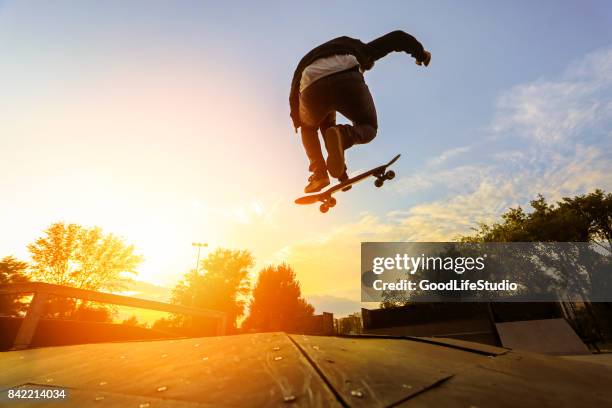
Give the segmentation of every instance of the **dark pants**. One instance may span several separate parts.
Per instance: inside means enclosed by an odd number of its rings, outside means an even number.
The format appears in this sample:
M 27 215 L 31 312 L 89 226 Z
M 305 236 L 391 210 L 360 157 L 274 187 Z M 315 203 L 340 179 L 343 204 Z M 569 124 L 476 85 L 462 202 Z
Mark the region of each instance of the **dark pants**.
M 317 132 L 319 128 L 323 136 L 326 129 L 336 125 L 336 112 L 340 113 L 351 121 L 353 125 L 337 125 L 341 129 L 343 146 L 345 150 L 356 144 L 364 144 L 373 140 L 377 132 L 377 117 L 374 102 L 362 74 L 357 70 L 350 71 L 331 75 L 320 79 L 308 86 L 300 95 L 300 112 L 302 141 L 310 162 L 309 170 L 313 172 L 326 172 L 326 165 L 322 154 L 320 141 Z

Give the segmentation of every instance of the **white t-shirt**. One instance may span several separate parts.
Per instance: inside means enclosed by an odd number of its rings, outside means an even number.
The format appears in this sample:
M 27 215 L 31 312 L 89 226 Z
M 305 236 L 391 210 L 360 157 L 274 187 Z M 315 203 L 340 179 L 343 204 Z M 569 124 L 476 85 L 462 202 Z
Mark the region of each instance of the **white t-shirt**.
M 334 55 L 329 57 L 317 59 L 305 68 L 302 73 L 300 84 L 300 92 L 301 92 L 314 82 L 319 79 L 332 74 L 352 68 L 359 65 L 357 58 L 354 55 L 347 54 L 343 55 Z

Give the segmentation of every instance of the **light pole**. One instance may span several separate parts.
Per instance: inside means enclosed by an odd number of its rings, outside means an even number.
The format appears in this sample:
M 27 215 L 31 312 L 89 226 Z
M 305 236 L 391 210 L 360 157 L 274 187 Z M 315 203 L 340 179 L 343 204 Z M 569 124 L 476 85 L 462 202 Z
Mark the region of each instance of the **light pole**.
M 196 274 L 198 273 L 199 269 L 199 265 L 201 248 L 203 247 L 207 247 L 208 245 L 207 243 L 193 242 L 192 245 L 193 247 L 197 247 L 198 249 L 196 265 L 195 271 L 196 269 Z

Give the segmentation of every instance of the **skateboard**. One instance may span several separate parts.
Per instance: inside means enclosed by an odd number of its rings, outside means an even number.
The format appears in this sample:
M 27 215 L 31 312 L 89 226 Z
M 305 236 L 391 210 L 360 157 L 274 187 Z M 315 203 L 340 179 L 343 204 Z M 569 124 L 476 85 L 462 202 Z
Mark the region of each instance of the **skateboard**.
M 337 201 L 332 195 L 339 191 L 348 191 L 353 185 L 366 179 L 371 176 L 377 178 L 374 182 L 375 186 L 379 188 L 382 187 L 385 181 L 393 179 L 396 173 L 392 170 L 387 170 L 387 168 L 396 162 L 401 155 L 399 154 L 392 159 L 392 160 L 385 164 L 350 178 L 343 182 L 330 187 L 321 192 L 307 195 L 296 199 L 295 203 L 299 205 L 307 205 L 321 202 L 319 209 L 323 214 L 336 205 Z

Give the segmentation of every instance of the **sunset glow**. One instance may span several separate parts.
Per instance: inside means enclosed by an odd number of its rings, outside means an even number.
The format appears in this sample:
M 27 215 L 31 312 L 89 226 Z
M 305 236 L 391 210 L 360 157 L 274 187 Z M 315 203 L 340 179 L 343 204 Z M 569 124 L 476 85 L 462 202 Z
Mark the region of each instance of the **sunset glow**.
M 591 40 L 589 47 L 564 47 L 563 56 L 545 63 L 524 53 L 556 53 L 548 45 L 559 42 L 556 34 L 544 35 L 534 50 L 524 48 L 525 38 L 508 40 L 502 59 L 498 47 L 466 32 L 455 21 L 455 12 L 436 14 L 437 23 L 412 14 L 405 22 L 437 51 L 438 59 L 427 72 L 414 70 L 408 56 L 392 55 L 367 76 L 377 104 L 381 125 L 375 142 L 349 152 L 350 172 L 367 169 L 401 152 L 396 182 L 380 190 L 365 182 L 341 200 L 335 213 L 323 218 L 315 208 L 295 206 L 292 201 L 300 195 L 307 176 L 307 161 L 288 117 L 287 97 L 290 77 L 298 57 L 317 42 L 345 32 L 369 39 L 388 29 L 379 18 L 365 26 L 358 17 L 340 32 L 317 32 L 333 20 L 330 12 L 310 32 L 303 21 L 289 31 L 278 15 L 247 8 L 239 16 L 213 4 L 190 4 L 180 24 L 162 17 L 177 12 L 170 5 L 156 4 L 150 15 L 140 17 L 143 4 L 112 8 L 125 14 L 78 5 L 39 5 L 35 13 L 19 2 L 0 3 L 0 85 L 3 95 L 0 105 L 0 187 L 3 197 L 0 208 L 0 254 L 11 254 L 27 261 L 27 247 L 51 222 L 62 221 L 102 227 L 104 231 L 121 236 L 145 257 L 136 279 L 170 288 L 194 267 L 196 254 L 191 241 L 208 242 L 210 250 L 221 247 L 249 249 L 257 260 L 254 272 L 268 264 L 286 261 L 293 266 L 306 296 L 336 298 L 358 307 L 358 269 L 360 241 L 443 240 L 464 233 L 479 222 L 492 220 L 510 206 L 525 204 L 539 192 L 553 200 L 567 194 L 583 193 L 597 187 L 611 190 L 610 139 L 602 130 L 610 121 L 609 109 L 597 108 L 610 97 L 612 52 L 609 47 L 609 26 L 598 20 L 575 21 L 573 13 L 558 12 L 562 23 L 550 29 L 580 32 L 585 23 L 607 33 Z M 480 59 L 476 68 L 449 40 L 448 33 L 429 30 L 446 24 L 449 32 L 460 32 L 488 57 Z M 477 20 L 487 22 L 489 14 L 514 21 L 515 9 L 506 14 L 484 7 Z M 513 36 L 501 23 L 488 28 L 504 38 Z M 510 69 L 513 75 L 481 78 L 481 73 Z M 569 107 L 575 112 L 563 126 L 553 126 Z M 407 6 L 398 4 L 378 13 L 397 15 Z M 528 150 L 538 152 L 531 161 L 516 162 Z M 349 12 L 366 16 L 371 5 Z M 267 40 L 278 37 L 278 29 L 284 33 L 273 48 Z M 578 92 L 565 92 L 578 84 L 589 84 Z M 463 95 L 470 100 L 457 103 L 454 95 Z M 464 88 L 482 78 L 482 86 Z M 246 64 L 263 56 L 266 63 Z M 554 134 L 555 145 L 542 143 Z M 218 16 L 226 18 L 222 26 L 215 22 Z M 420 13 L 434 18 L 424 6 Z M 234 25 L 244 27 L 238 37 Z

